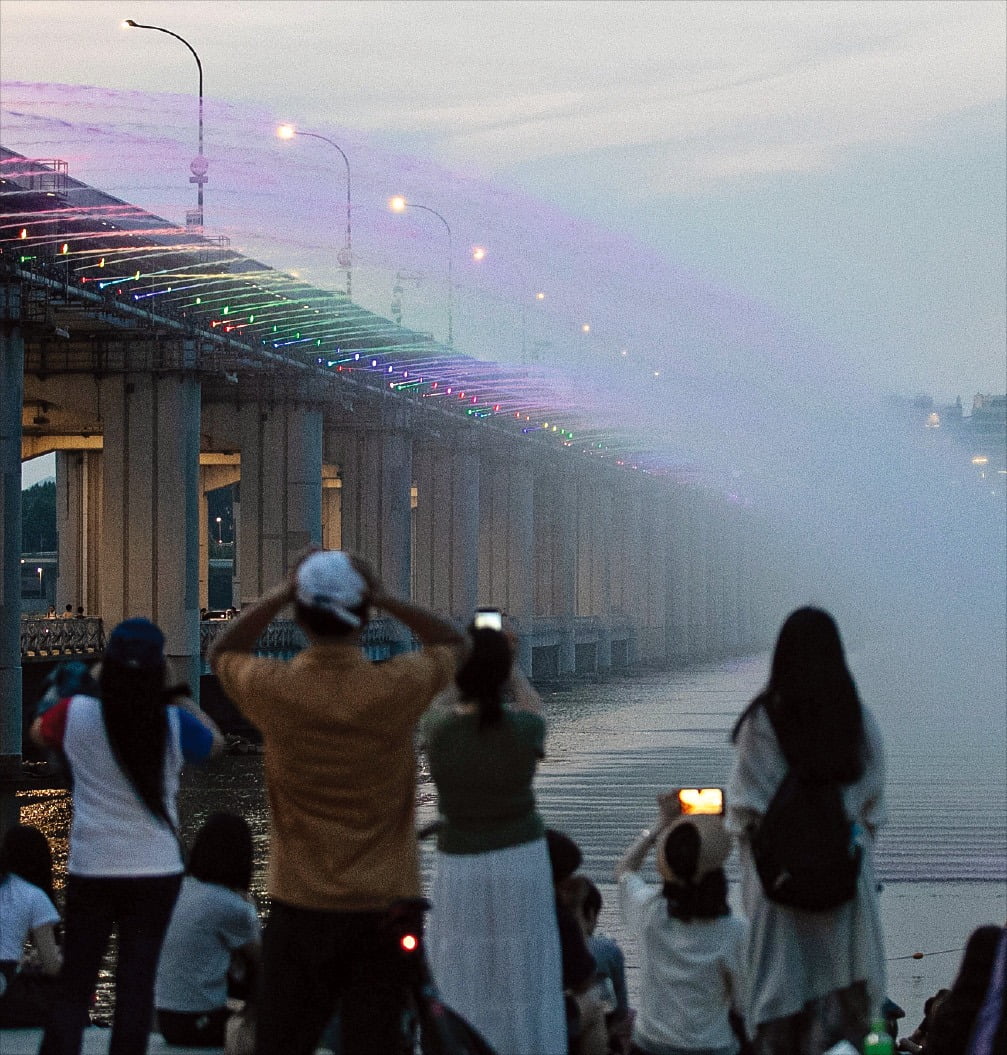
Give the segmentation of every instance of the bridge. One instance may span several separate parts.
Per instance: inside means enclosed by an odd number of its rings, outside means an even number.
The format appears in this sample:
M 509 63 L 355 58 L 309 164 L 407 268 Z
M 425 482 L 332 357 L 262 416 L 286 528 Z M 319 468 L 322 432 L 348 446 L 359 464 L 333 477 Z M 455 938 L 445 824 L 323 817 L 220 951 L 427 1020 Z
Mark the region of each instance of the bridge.
M 370 560 L 391 589 L 463 620 L 480 604 L 505 609 L 518 626 L 522 661 L 535 677 L 689 663 L 761 648 L 775 624 L 780 570 L 773 565 L 771 530 L 743 504 L 650 467 L 559 405 L 536 404 L 521 370 L 482 362 L 361 308 L 342 294 L 318 289 L 73 179 L 61 161 L 28 159 L 0 152 L 0 434 L 3 591 L 0 600 L 0 761 L 16 762 L 20 752 L 20 668 L 23 658 L 18 602 L 20 461 L 55 451 L 59 550 L 57 597 L 112 624 L 129 615 L 145 614 L 162 625 L 175 673 L 196 685 L 208 631 L 198 615 L 206 605 L 210 542 L 206 495 L 221 487 L 233 489 L 234 527 L 234 603 L 244 605 L 279 580 L 307 544 L 346 548 Z

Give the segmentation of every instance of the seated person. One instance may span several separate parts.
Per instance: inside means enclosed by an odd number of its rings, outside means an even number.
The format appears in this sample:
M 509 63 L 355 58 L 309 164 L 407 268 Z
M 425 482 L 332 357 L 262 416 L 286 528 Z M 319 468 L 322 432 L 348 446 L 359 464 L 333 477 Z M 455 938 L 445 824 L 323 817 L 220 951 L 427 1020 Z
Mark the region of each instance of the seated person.
M 211 814 L 195 838 L 183 883 L 162 947 L 156 979 L 155 998 L 158 1028 L 167 1042 L 180 1046 L 222 1046 L 230 1012 L 227 1006 L 229 972 L 237 959 L 245 974 L 256 974 L 261 952 L 261 927 L 249 893 L 252 871 L 252 837 L 246 821 L 227 812 Z
M 659 797 L 658 836 L 645 829 L 617 866 L 620 906 L 624 924 L 639 943 L 640 969 L 640 1002 L 631 1040 L 638 1055 L 661 1055 L 672 1050 L 678 1055 L 691 1052 L 736 1055 L 741 1049 L 743 1025 L 731 1016 L 744 1006 L 744 970 L 747 921 L 731 915 L 727 902 L 727 881 L 723 868 L 732 844 L 719 815 L 692 815 L 677 817 L 669 825 L 668 803 Z M 652 846 L 663 884 L 649 885 L 639 873 Z
M 0 1028 L 27 1028 L 40 1026 L 45 1022 L 46 1010 L 62 962 L 54 930 L 60 919 L 54 903 L 52 888 L 52 856 L 46 837 L 35 827 L 17 824 L 7 832 L 0 847 Z M 34 962 L 24 959 L 24 949 L 30 937 L 35 956 Z
M 565 891 L 567 903 L 577 918 L 585 935 L 588 949 L 594 958 L 596 966 L 596 979 L 592 990 L 599 998 L 605 1010 L 605 1018 L 609 1039 L 609 1052 L 618 1053 L 628 1050 L 632 1019 L 628 1001 L 623 952 L 615 940 L 596 929 L 603 904 L 602 894 L 592 880 L 582 875 L 575 875 L 569 880 Z

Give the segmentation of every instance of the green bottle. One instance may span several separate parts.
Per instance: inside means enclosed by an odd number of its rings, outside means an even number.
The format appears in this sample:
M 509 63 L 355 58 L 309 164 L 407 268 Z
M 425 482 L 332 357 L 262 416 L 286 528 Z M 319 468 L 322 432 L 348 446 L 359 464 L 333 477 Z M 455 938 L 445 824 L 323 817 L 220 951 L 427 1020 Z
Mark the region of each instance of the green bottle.
M 863 1055 L 894 1055 L 895 1050 L 894 1041 L 888 1032 L 885 1021 L 877 1018 L 873 1023 L 863 1042 Z

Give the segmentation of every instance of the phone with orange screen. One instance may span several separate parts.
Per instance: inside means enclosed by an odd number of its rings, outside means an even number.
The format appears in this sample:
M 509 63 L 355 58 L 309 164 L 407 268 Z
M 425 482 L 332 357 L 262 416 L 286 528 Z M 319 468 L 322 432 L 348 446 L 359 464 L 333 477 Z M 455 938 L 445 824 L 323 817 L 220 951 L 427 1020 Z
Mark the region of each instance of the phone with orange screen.
M 707 788 L 685 788 L 679 789 L 677 794 L 679 807 L 681 814 L 686 815 L 706 814 L 719 815 L 724 814 L 724 796 L 722 788 L 714 787 Z

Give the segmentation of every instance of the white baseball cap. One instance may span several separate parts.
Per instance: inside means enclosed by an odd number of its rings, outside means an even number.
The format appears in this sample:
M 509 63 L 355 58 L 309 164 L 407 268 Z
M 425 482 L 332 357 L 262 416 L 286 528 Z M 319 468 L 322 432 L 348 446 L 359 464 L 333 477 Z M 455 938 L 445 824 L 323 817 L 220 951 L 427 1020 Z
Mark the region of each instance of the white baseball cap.
M 305 607 L 328 612 L 354 628 L 359 627 L 363 621 L 356 611 L 364 602 L 369 589 L 363 577 L 354 566 L 349 555 L 342 551 L 320 551 L 310 555 L 299 565 L 296 577 L 296 600 Z

